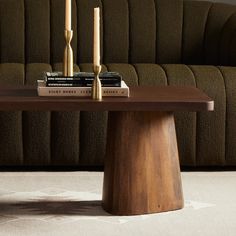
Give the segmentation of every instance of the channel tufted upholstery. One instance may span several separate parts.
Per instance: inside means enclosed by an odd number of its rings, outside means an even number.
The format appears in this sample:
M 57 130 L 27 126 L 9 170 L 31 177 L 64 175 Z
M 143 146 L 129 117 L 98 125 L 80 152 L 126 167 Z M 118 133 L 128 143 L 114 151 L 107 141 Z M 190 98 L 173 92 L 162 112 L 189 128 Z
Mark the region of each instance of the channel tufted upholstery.
M 100 6 L 102 10 L 102 43 L 101 47 L 103 67 L 103 71 L 119 71 L 128 85 L 188 85 L 195 86 L 204 91 L 215 100 L 215 111 L 207 113 L 175 113 L 176 124 L 181 164 L 185 166 L 227 166 L 236 165 L 236 30 L 236 6 L 218 3 L 192 1 L 170 0 L 73 0 L 73 27 L 74 35 L 72 45 L 74 51 L 75 71 L 90 71 L 92 59 L 93 7 Z M 22 111 L 20 112 L 0 112 L 0 165 L 102 165 L 105 149 L 107 112 L 36 112 Z M 7 84 L 36 84 L 36 80 L 41 78 L 43 71 L 62 70 L 62 63 L 64 44 L 64 0 L 0 0 L 0 85 Z

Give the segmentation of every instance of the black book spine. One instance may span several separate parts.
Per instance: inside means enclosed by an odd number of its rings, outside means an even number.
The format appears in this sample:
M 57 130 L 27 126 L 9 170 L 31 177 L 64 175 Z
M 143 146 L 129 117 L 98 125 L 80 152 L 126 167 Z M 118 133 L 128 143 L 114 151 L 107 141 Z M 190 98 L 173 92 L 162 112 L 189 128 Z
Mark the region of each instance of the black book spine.
M 58 86 L 64 87 L 68 86 L 77 87 L 75 86 L 87 87 L 91 87 L 92 83 L 94 78 L 78 78 L 73 80 L 69 79 L 57 78 L 59 79 L 52 78 L 54 79 L 47 78 L 46 81 L 46 85 L 49 86 L 53 87 Z M 102 86 L 107 87 L 120 87 L 121 85 L 121 79 L 119 78 L 100 78 Z
M 46 86 L 53 87 L 91 87 L 94 79 L 94 75 L 93 73 L 85 72 L 76 72 L 73 77 L 64 77 L 62 73 L 58 72 L 51 73 L 47 72 L 45 76 L 45 78 Z M 100 77 L 101 83 L 103 87 L 121 87 L 121 83 L 122 79 L 121 75 L 115 72 L 103 72 L 105 73 L 101 73 L 99 77 Z
M 56 82 L 58 83 L 49 82 L 51 83 L 46 83 L 46 86 L 51 87 L 91 87 L 92 85 L 92 83 L 64 83 Z M 106 84 L 101 83 L 102 85 L 102 87 L 121 87 L 121 83 L 111 83 L 113 84 L 106 83 L 108 84 L 104 83 Z
M 63 81 L 67 82 L 67 81 L 71 82 L 82 81 L 93 81 L 94 77 L 77 77 L 73 78 L 59 77 L 46 77 L 46 81 Z M 101 80 L 105 81 L 118 82 L 122 80 L 121 77 L 99 77 Z

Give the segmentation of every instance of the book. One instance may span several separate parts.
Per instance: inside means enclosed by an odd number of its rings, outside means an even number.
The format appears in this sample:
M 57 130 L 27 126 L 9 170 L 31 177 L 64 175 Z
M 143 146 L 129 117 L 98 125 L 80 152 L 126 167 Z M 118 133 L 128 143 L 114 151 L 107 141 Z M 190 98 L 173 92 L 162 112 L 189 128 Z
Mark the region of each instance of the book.
M 63 76 L 62 72 L 46 72 L 45 77 L 46 86 L 53 87 L 78 87 L 76 86 L 83 87 L 91 87 L 94 79 L 94 73 L 86 72 L 75 72 L 73 76 Z M 104 72 L 99 75 L 99 77 L 101 81 L 102 87 L 120 87 L 121 85 L 122 77 L 119 73 L 115 72 Z
M 46 86 L 51 87 L 91 87 L 92 85 L 93 79 L 87 80 L 89 79 L 84 79 L 86 80 L 76 81 L 46 81 Z M 100 79 L 102 87 L 120 87 L 121 85 L 121 81 L 118 82 L 114 81 L 104 81 L 104 79 Z
M 44 80 L 38 80 L 38 85 L 37 89 L 39 97 L 40 96 L 69 96 L 86 97 L 90 97 L 91 95 L 91 87 L 50 87 L 46 86 L 46 84 Z M 129 88 L 124 81 L 121 81 L 121 86 L 119 87 L 102 87 L 102 95 L 105 97 L 109 97 L 107 96 L 114 97 L 129 97 Z
M 47 72 L 45 73 L 48 78 L 58 78 L 62 77 L 63 78 L 72 79 L 72 80 L 77 78 L 86 77 L 90 77 L 94 78 L 94 73 L 92 72 L 74 72 L 74 75 L 72 76 L 63 76 L 63 73 L 61 72 Z M 102 72 L 99 77 L 106 78 L 114 78 L 118 77 L 121 78 L 122 76 L 117 72 Z

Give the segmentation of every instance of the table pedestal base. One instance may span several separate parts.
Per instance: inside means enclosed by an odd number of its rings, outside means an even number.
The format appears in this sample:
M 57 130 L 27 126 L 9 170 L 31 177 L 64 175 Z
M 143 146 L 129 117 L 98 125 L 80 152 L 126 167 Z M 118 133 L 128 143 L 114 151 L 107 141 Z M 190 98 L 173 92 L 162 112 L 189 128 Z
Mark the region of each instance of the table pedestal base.
M 131 215 L 161 212 L 179 209 L 183 207 L 183 198 L 178 153 L 174 120 L 173 113 L 169 112 L 109 112 L 107 144 L 105 163 L 102 206 L 108 212 L 115 215 Z

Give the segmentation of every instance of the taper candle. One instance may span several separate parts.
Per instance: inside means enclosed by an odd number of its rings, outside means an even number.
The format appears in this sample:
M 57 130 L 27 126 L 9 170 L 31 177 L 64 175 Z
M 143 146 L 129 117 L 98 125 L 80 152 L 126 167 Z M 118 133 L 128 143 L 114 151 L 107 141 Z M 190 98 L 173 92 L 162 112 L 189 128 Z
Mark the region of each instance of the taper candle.
M 71 0 L 65 0 L 65 30 L 71 30 L 71 17 L 72 19 L 71 12 Z
M 100 11 L 99 6 L 98 8 L 94 8 L 94 53 L 93 62 L 94 66 L 100 66 Z

